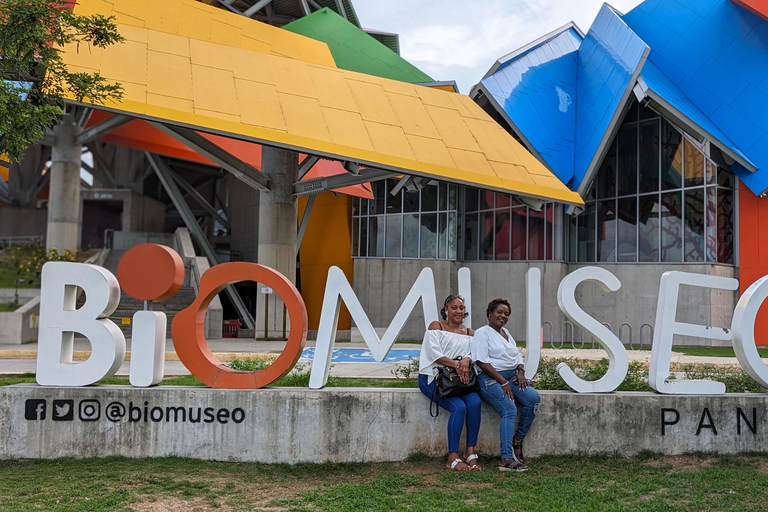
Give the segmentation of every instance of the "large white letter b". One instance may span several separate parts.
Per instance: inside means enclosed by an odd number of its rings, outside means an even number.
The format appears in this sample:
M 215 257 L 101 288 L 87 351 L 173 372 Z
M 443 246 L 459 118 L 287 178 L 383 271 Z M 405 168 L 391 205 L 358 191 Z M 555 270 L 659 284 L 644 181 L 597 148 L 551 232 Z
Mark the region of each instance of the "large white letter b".
M 49 262 L 44 265 L 42 272 L 38 354 L 36 380 L 41 385 L 64 386 L 83 386 L 92 384 L 116 374 L 125 357 L 125 339 L 119 328 L 106 317 L 116 309 L 120 298 L 120 290 L 117 278 L 107 270 L 98 266 L 66 262 Z M 82 333 L 91 343 L 91 356 L 84 362 L 72 363 L 74 332 Z M 76 310 L 77 287 L 84 289 L 86 300 L 82 307 Z

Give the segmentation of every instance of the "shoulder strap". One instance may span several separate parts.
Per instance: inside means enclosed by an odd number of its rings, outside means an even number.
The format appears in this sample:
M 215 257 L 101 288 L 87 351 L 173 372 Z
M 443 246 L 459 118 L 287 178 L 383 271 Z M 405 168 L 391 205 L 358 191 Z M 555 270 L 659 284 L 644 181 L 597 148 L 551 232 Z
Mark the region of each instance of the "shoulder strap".
M 434 386 L 431 399 L 430 398 L 430 403 L 429 410 L 430 416 L 435 418 L 439 416 L 439 405 L 436 400 L 437 384 L 436 380 L 432 382 L 434 382 Z M 432 408 L 433 404 L 436 405 L 436 411 L 433 415 L 432 411 Z

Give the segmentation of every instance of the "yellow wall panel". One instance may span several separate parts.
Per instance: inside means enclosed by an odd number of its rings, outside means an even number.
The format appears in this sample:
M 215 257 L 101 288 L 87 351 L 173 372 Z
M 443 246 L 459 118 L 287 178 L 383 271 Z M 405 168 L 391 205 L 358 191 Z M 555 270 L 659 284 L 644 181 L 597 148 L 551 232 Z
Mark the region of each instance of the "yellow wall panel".
M 230 71 L 236 67 L 232 58 L 233 49 L 205 41 L 191 39 L 190 42 L 190 56 L 192 64 L 198 65 Z
M 183 2 L 178 11 L 179 21 L 179 25 L 177 34 L 183 36 L 208 41 L 210 41 L 211 21 L 210 13 L 206 12 L 201 3 L 200 8 L 192 3 Z
M 108 47 L 103 50 L 100 69 L 103 76 L 115 81 L 125 84 L 132 83 L 146 85 L 147 81 L 147 44 L 126 41 L 122 44 Z
M 330 133 L 331 140 L 340 144 L 351 144 L 357 147 L 372 151 L 374 147 L 369 137 L 364 123 L 359 113 L 327 108 L 322 108 L 326 125 Z
M 326 141 L 330 141 L 330 135 L 325 124 L 325 120 L 317 99 L 280 93 L 278 88 L 278 94 L 286 125 L 287 131 L 300 137 L 305 137 L 310 139 L 317 138 Z
M 190 56 L 190 39 L 170 34 L 150 30 L 148 33 L 148 50 L 176 55 L 189 58 Z
M 532 185 L 536 184 L 525 168 L 521 166 L 507 163 L 491 161 L 490 164 L 494 171 L 499 176 L 503 176 L 508 179 Z
M 415 89 L 425 105 L 436 106 L 449 109 L 457 109 L 451 97 L 456 94 L 452 92 L 448 92 L 428 87 L 418 86 Z
M 463 121 L 469 129 L 478 145 L 485 154 L 488 160 L 500 162 L 507 162 L 515 164 L 521 163 L 517 156 L 517 153 L 509 142 L 510 138 L 508 133 L 501 128 L 498 124 L 491 120 L 486 120 L 470 119 L 468 118 Z
M 475 172 L 485 174 L 494 174 L 493 170 L 488 161 L 482 153 L 460 149 L 448 147 L 448 150 L 453 160 L 459 168 L 466 169 L 470 169 Z
M 394 125 L 399 125 L 399 120 L 392 107 L 386 94 L 380 84 L 373 84 L 362 81 L 354 80 L 349 80 L 348 85 L 357 106 L 364 120 L 379 123 Z
M 235 78 L 258 82 L 275 87 L 275 81 L 272 72 L 269 56 L 261 53 L 242 50 L 233 50 L 232 57 L 239 65 L 233 66 L 233 70 Z
M 442 139 L 447 147 L 452 148 L 461 149 L 474 152 L 480 152 L 480 148 L 471 132 L 457 110 L 443 108 L 431 106 L 426 109 L 434 123 Z
M 244 49 L 266 53 L 270 53 L 271 47 L 269 44 L 259 40 L 245 36 L 241 34 L 239 46 Z
M 326 107 L 358 113 L 358 109 L 343 73 L 331 68 L 323 68 L 316 66 L 310 66 L 309 71 L 320 105 Z
M 189 58 L 152 51 L 148 51 L 148 67 L 147 90 L 151 93 L 191 100 L 193 99 L 192 86 L 192 77 L 189 62 Z
M 442 140 L 412 135 L 408 135 L 407 138 L 417 160 L 421 162 L 431 162 L 441 166 L 452 167 L 456 165 Z
M 222 44 L 232 47 L 239 47 L 241 40 L 241 28 L 217 20 L 213 20 L 211 26 L 211 42 Z
M 132 1 L 114 2 L 113 13 L 117 14 L 118 13 L 126 15 L 138 20 L 147 20 L 149 0 L 130 0 Z
M 239 112 L 239 108 L 234 81 L 233 73 L 230 71 L 202 66 L 192 65 L 192 86 L 194 103 L 196 108 L 214 111 L 226 114 L 235 115 Z
M 273 85 L 245 80 L 235 79 L 238 98 L 249 98 L 247 102 L 240 102 L 240 118 L 243 123 L 266 127 L 286 132 L 286 126 L 276 89 Z
M 165 105 L 170 109 L 181 111 L 181 112 L 194 113 L 194 106 L 193 101 L 165 95 L 161 94 L 155 94 L 147 91 L 147 102 L 154 105 L 161 104 Z
M 70 43 L 64 47 L 64 51 L 71 57 L 68 60 L 70 66 L 80 67 L 89 69 L 91 72 L 100 69 L 103 53 L 103 49 L 84 44 L 80 44 L 79 50 L 76 43 Z
M 180 18 L 178 13 L 168 8 L 168 2 L 153 1 L 149 5 L 144 27 L 148 29 L 167 33 L 177 35 L 179 31 Z
M 241 120 L 239 115 L 223 113 L 224 112 L 213 110 L 206 110 L 201 108 L 195 107 L 194 113 L 209 117 L 218 120 L 225 121 L 228 123 L 240 123 Z M 226 126 L 225 124 L 220 126 Z
M 309 67 L 303 63 L 290 59 L 272 59 L 271 62 L 272 75 L 278 92 L 293 95 L 306 97 L 316 99 L 317 95 L 309 71 Z
M 398 158 L 403 158 L 415 160 L 415 156 L 411 149 L 406 136 L 401 127 L 367 121 L 365 121 L 366 128 L 376 151 L 384 154 L 397 155 Z
M 416 98 L 419 98 L 419 95 L 415 87 L 411 84 L 399 81 L 393 80 L 385 80 L 381 84 L 385 92 L 408 96 Z
M 117 29 L 120 34 L 127 40 L 146 44 L 148 41 L 148 30 L 144 28 L 128 25 L 117 25 Z
M 399 122 L 406 134 L 439 139 L 440 135 L 427 110 L 421 101 L 416 97 L 393 94 L 389 96 L 390 104 L 395 112 Z

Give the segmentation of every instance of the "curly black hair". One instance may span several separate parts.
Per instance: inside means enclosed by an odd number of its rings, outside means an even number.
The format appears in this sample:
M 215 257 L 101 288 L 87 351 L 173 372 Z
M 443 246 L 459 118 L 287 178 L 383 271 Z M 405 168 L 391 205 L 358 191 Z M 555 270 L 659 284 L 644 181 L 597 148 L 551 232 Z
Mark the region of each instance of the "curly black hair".
M 495 298 L 489 302 L 486 311 L 486 317 L 488 318 L 495 308 L 500 305 L 505 305 L 511 313 L 511 305 L 507 299 L 501 298 Z
M 443 320 L 447 320 L 447 313 L 445 308 L 449 302 L 458 298 L 463 302 L 465 302 L 464 296 L 459 295 L 455 295 L 451 294 L 445 299 L 443 308 L 439 311 Z M 465 311 L 464 318 L 469 317 L 469 312 Z

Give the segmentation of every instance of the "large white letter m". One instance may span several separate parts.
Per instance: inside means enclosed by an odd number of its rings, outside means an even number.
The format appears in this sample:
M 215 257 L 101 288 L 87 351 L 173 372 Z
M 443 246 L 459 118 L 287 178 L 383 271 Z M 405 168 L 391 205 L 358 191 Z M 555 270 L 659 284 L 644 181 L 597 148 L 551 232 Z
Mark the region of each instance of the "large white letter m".
M 321 313 L 314 357 L 308 386 L 313 389 L 320 389 L 327 383 L 342 298 L 363 338 L 376 361 L 380 362 L 384 360 L 405 325 L 408 318 L 420 299 L 422 304 L 425 330 L 432 321 L 438 320 L 436 293 L 433 274 L 431 268 L 424 268 L 420 273 L 386 331 L 380 340 L 378 336 L 345 275 L 340 268 L 333 266 L 329 269 Z

